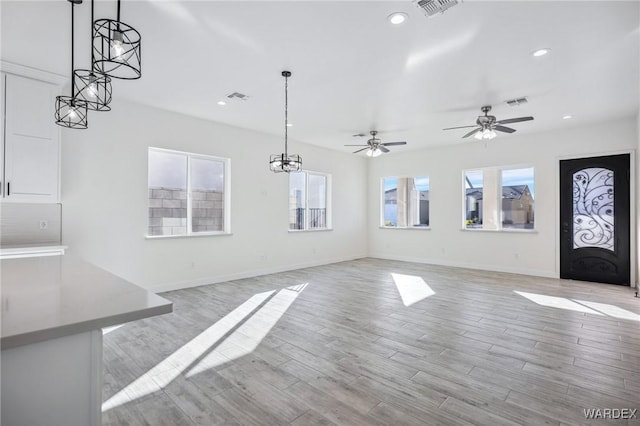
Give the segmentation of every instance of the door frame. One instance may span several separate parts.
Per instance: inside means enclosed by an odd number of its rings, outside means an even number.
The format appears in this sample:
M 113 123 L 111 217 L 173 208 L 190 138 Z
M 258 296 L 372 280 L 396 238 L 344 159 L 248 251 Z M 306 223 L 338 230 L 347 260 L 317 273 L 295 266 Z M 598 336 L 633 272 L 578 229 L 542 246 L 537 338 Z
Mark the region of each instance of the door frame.
M 554 229 L 556 260 L 555 263 L 555 277 L 560 279 L 560 225 L 561 221 L 560 216 L 560 160 L 567 160 L 616 155 L 625 154 L 629 155 L 630 180 L 629 184 L 630 188 L 630 207 L 629 211 L 630 237 L 630 288 L 638 287 L 638 252 L 637 215 L 636 211 L 637 207 L 636 152 L 633 148 L 626 150 L 621 150 L 587 153 L 583 153 L 571 155 L 556 156 L 554 160 L 555 162 L 555 186 L 554 190 L 555 220 Z

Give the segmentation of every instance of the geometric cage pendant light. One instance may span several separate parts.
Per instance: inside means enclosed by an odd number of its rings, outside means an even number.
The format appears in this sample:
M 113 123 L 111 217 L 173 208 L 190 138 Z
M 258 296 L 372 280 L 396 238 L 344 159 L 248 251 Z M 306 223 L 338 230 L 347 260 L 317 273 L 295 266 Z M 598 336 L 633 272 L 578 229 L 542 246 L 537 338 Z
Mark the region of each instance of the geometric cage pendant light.
M 74 8 L 75 4 L 80 4 L 83 0 L 68 0 L 71 4 L 71 96 L 57 96 L 55 104 L 55 123 L 61 126 L 74 129 L 86 129 L 88 124 L 87 121 L 87 105 L 85 101 L 76 97 L 73 79 L 74 71 Z
M 100 111 L 110 111 L 111 107 L 109 105 L 112 99 L 112 91 L 111 78 L 104 74 L 93 69 L 94 57 L 93 47 L 91 50 L 91 64 L 90 69 L 79 69 L 74 71 L 74 84 L 76 92 L 76 97 L 85 101 L 89 110 Z M 93 31 L 94 9 L 94 0 L 91 0 L 91 9 L 90 32 Z
M 270 156 L 270 170 L 276 173 L 287 172 L 285 173 L 294 172 L 298 172 L 302 170 L 302 159 L 300 155 L 288 153 L 288 79 L 291 75 L 291 71 L 282 71 L 281 75 L 285 78 L 285 113 L 284 128 L 285 132 L 284 139 L 284 152 L 280 154 L 274 154 Z
M 92 41 L 93 55 L 93 70 L 117 79 L 137 79 L 141 77 L 141 35 L 137 30 L 120 20 L 120 7 L 121 1 L 117 0 L 117 20 L 105 19 L 96 20 L 93 24 L 93 37 Z

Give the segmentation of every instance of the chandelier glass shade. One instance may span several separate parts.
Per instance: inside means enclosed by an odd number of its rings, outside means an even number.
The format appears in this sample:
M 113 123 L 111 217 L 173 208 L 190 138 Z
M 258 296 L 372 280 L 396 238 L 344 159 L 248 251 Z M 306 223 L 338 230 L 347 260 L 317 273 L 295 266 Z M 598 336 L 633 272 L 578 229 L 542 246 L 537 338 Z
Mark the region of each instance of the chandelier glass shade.
M 285 77 L 285 121 L 284 125 L 285 131 L 285 142 L 284 153 L 278 154 L 274 154 L 270 156 L 270 170 L 276 173 L 287 172 L 285 173 L 294 172 L 298 172 L 302 170 L 302 159 L 300 155 L 294 154 L 288 154 L 288 79 L 291 75 L 291 71 L 282 71 L 282 76 Z

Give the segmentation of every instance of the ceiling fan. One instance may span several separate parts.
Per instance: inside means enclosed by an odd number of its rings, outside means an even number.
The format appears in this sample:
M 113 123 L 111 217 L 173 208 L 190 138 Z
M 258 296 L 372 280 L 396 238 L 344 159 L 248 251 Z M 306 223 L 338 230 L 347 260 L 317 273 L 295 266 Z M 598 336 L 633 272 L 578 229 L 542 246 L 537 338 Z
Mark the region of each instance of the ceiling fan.
M 403 141 L 397 142 L 392 142 L 382 143 L 382 140 L 376 137 L 379 131 L 374 130 L 370 131 L 371 139 L 367 140 L 367 144 L 347 144 L 344 146 L 352 146 L 365 147 L 355 151 L 352 153 L 358 153 L 362 151 L 367 150 L 366 155 L 370 157 L 376 157 L 384 153 L 391 152 L 386 146 L 404 145 L 408 142 Z M 355 137 L 363 137 L 367 135 L 363 133 L 352 135 Z
M 503 125 L 506 124 L 533 120 L 534 118 L 530 116 L 506 119 L 502 120 L 496 120 L 496 117 L 488 114 L 491 110 L 491 106 L 484 106 L 480 109 L 484 114 L 477 117 L 476 124 L 474 125 L 446 128 L 442 130 L 447 130 L 476 127 L 475 129 L 464 135 L 463 139 L 473 135 L 477 140 L 488 139 L 492 139 L 496 137 L 496 131 L 511 133 L 515 132 L 517 130 Z

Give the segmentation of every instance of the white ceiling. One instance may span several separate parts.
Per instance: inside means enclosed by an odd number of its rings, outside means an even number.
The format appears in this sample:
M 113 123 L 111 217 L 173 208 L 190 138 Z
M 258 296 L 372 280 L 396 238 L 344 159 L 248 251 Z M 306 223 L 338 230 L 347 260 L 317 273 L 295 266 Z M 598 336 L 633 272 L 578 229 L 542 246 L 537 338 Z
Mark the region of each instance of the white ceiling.
M 397 152 L 445 144 L 461 143 L 464 130 L 445 131 L 441 128 L 473 124 L 482 104 L 491 104 L 498 119 L 532 115 L 535 121 L 513 124 L 517 135 L 635 116 L 639 108 L 640 42 L 640 3 L 636 1 L 466 1 L 443 14 L 428 19 L 411 1 L 122 1 L 122 20 L 142 33 L 142 79 L 114 82 L 114 96 L 168 110 L 277 135 L 283 135 L 284 80 L 280 73 L 284 68 L 292 71 L 289 88 L 291 139 L 338 150 L 350 151 L 341 145 L 359 142 L 350 135 L 378 128 L 383 141 L 407 140 L 409 145 L 393 148 Z M 2 59 L 62 74 L 69 74 L 69 2 L 62 0 L 9 2 L 2 0 Z M 76 68 L 88 67 L 90 4 L 87 0 L 76 8 Z M 96 18 L 115 17 L 115 1 L 96 1 Z M 406 12 L 410 19 L 400 26 L 391 26 L 386 16 L 397 11 Z M 246 101 L 229 101 L 225 107 L 216 103 L 235 90 L 251 97 Z M 529 104 L 510 108 L 503 101 L 520 96 L 529 96 Z M 533 58 L 531 52 L 542 47 L 552 48 L 550 55 Z M 574 116 L 573 120 L 561 120 L 566 113 Z M 500 133 L 501 138 L 514 137 Z

